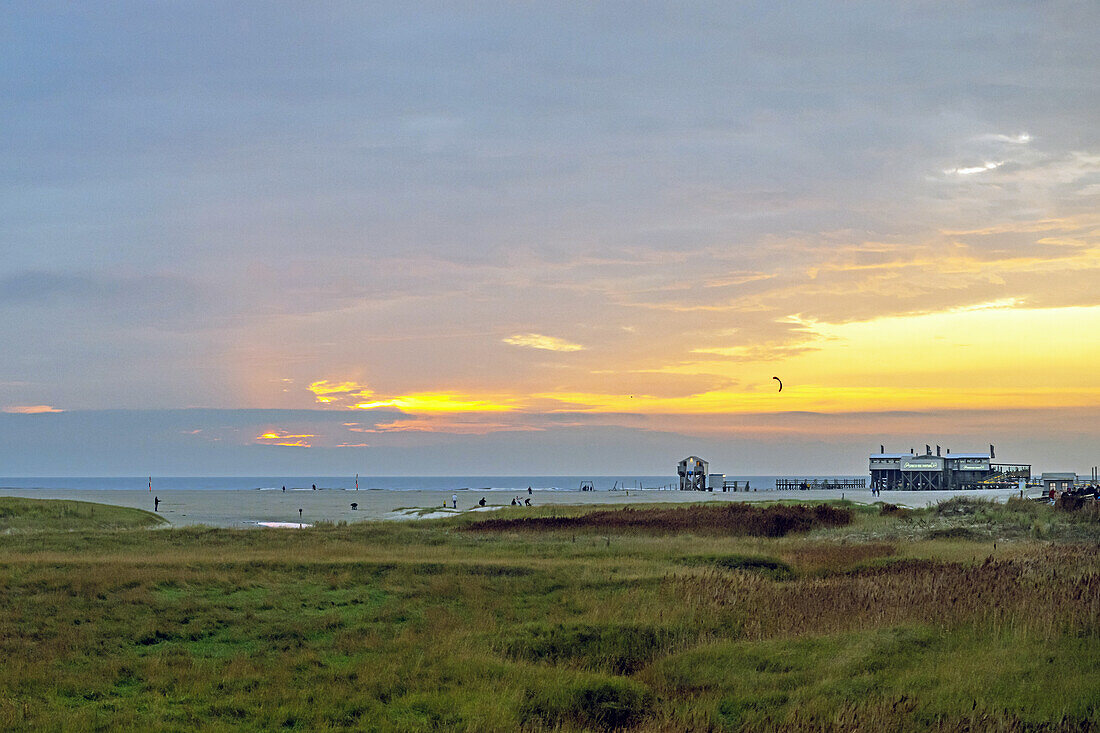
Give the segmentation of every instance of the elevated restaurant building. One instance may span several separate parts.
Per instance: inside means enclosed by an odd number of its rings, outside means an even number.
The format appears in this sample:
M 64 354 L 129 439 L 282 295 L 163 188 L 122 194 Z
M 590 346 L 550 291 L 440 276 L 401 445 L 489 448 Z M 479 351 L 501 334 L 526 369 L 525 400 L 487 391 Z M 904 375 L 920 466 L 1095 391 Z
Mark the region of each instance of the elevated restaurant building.
M 925 454 L 917 454 L 912 450 L 908 453 L 887 453 L 880 446 L 880 453 L 870 455 L 869 466 L 872 489 L 891 491 L 898 490 L 951 490 L 1009 488 L 1017 486 L 1022 478 L 1025 482 L 1031 478 L 1031 465 L 994 463 L 993 445 L 988 453 L 951 453 L 949 449 L 943 456 L 938 445 L 934 455 L 930 446 L 926 446 Z

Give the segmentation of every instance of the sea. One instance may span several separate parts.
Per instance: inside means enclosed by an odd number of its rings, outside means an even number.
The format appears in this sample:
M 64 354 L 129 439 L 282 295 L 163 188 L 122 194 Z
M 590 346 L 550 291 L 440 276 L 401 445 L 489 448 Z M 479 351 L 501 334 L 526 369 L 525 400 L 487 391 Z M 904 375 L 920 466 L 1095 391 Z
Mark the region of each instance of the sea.
M 649 489 L 678 489 L 678 477 L 668 475 L 624 476 L 369 476 L 363 475 L 357 478 L 353 476 L 173 476 L 111 477 L 0 477 L 0 489 L 131 490 L 148 489 L 151 480 L 153 488 L 163 490 L 265 490 L 286 489 L 355 490 L 357 480 L 359 490 L 408 491 L 434 490 L 455 491 L 470 490 L 515 492 L 530 487 L 535 490 L 579 491 L 583 483 L 590 482 L 594 491 Z M 797 479 L 802 476 L 727 476 L 726 481 L 748 482 L 750 488 L 758 491 L 775 490 L 776 478 Z M 865 475 L 839 476 L 812 477 L 834 479 L 865 478 Z

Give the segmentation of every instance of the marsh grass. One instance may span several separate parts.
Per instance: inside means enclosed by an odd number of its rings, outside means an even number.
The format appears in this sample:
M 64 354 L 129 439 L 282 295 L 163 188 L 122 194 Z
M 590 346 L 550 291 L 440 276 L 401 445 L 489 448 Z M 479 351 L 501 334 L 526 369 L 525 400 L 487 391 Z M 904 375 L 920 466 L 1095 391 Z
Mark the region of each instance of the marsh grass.
M 101 531 L 94 526 L 0 535 L 0 729 L 333 730 L 868 730 L 1087 730 L 1096 728 L 1100 683 L 1100 573 L 1095 526 L 1039 505 L 914 511 L 908 518 L 850 506 L 852 524 L 774 538 L 699 532 L 646 532 L 631 528 L 541 532 L 467 531 L 469 516 L 417 523 L 357 523 L 293 531 L 186 529 Z M 1085 542 L 1038 541 L 1020 530 L 1038 521 L 1056 538 L 1084 531 Z M 928 528 L 983 526 L 982 535 L 928 539 Z
M 494 645 L 503 653 L 514 659 L 555 664 L 568 663 L 582 668 L 619 674 L 632 674 L 653 659 L 667 653 L 678 641 L 678 634 L 672 629 L 652 625 L 607 623 L 603 624 L 577 623 L 548 625 L 544 623 L 524 624 L 513 630 L 503 633 Z
M 726 570 L 743 571 L 758 574 L 773 580 L 787 580 L 794 576 L 791 566 L 781 560 L 771 557 L 734 554 L 736 555 L 695 555 L 686 557 L 682 560 L 685 564 L 711 566 Z
M 507 531 L 514 532 L 589 530 L 616 532 L 629 531 L 663 533 L 682 532 L 747 536 L 780 537 L 793 533 L 803 533 L 815 528 L 844 526 L 852 521 L 852 510 L 824 503 L 813 506 L 777 504 L 756 505 L 740 502 L 719 505 L 667 506 L 597 510 L 574 516 L 551 516 L 491 518 L 467 524 L 465 530 L 483 532 Z

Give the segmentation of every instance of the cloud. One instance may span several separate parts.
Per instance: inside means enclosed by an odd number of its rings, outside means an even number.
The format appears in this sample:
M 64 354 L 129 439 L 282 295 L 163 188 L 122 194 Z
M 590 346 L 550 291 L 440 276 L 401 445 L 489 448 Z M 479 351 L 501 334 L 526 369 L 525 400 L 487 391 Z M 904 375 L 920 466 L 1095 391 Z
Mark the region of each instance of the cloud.
M 356 409 L 371 410 L 384 407 L 392 407 L 407 412 L 441 413 L 460 412 L 495 412 L 512 410 L 515 406 L 509 397 L 481 397 L 473 395 L 465 395 L 452 392 L 423 392 L 366 402 L 361 402 L 354 405 Z
M 47 405 L 17 405 L 3 408 L 3 412 L 14 414 L 32 414 L 55 413 L 63 412 L 62 409 Z
M 518 3 L 488 12 L 419 13 L 393 4 L 361 21 L 355 9 L 298 17 L 293 24 L 254 24 L 230 3 L 213 13 L 160 4 L 111 16 L 94 44 L 70 43 L 77 62 L 38 40 L 63 27 L 88 30 L 79 10 L 15 19 L 12 82 L 0 240 L 17 243 L 0 268 L 0 338 L 6 356 L 3 379 L 42 379 L 33 390 L 0 386 L 2 405 L 42 400 L 72 407 L 206 405 L 324 407 L 313 420 L 255 415 L 179 424 L 241 444 L 278 425 L 306 435 L 315 448 L 352 435 L 333 421 L 353 419 L 430 424 L 433 430 L 465 430 L 471 421 L 502 430 L 579 403 L 621 411 L 607 421 L 653 410 L 744 409 L 738 390 L 753 391 L 768 360 L 843 363 L 818 385 L 823 391 L 883 379 L 872 339 L 859 360 L 820 335 L 823 328 L 901 314 L 948 313 L 1018 297 L 1005 312 L 1099 300 L 1100 242 L 1095 224 L 1064 222 L 1095 209 L 1100 177 L 1094 54 L 1097 4 L 1055 4 L 1041 20 L 1024 4 L 1008 5 L 989 32 L 975 36 L 984 8 L 959 3 L 930 14 L 914 3 L 880 12 L 867 4 L 721 4 L 674 13 L 610 6 L 593 15 Z M 173 63 L 179 53 L 150 57 L 147 47 L 175 49 L 183 42 L 209 50 L 198 65 Z M 913 370 L 928 366 L 943 348 L 911 349 Z M 891 374 L 899 388 L 919 387 L 919 376 Z M 783 393 L 795 397 L 815 372 L 808 370 Z M 1021 358 L 1019 369 L 1042 375 L 1034 360 Z M 789 313 L 804 313 L 805 325 L 780 322 Z M 577 57 L 577 47 L 600 47 L 601 54 Z M 215 102 L 196 105 L 196 89 Z
M 400 395 L 380 395 L 367 386 L 354 381 L 333 382 L 326 380 L 311 382 L 309 389 L 314 395 L 316 402 L 346 409 L 365 410 L 377 410 L 381 408 L 393 408 L 408 413 L 501 412 L 516 409 L 515 399 L 507 396 L 476 394 L 468 394 L 446 390 L 418 392 Z
M 324 404 L 333 403 L 349 397 L 362 398 L 367 398 L 375 394 L 369 388 L 354 381 L 332 382 L 328 380 L 319 380 L 311 383 L 308 388 L 315 396 L 316 402 Z
M 1024 145 L 1029 144 L 1032 140 L 1032 136 L 1026 132 L 1022 132 L 1017 134 L 1002 134 L 994 133 L 979 135 L 976 139 L 980 141 L 1002 143 L 1014 145 Z
M 512 335 L 503 339 L 504 343 L 522 347 L 561 352 L 573 352 L 585 350 L 585 346 L 555 337 L 534 333 Z
M 986 162 L 980 165 L 965 167 L 960 167 L 944 170 L 945 175 L 954 175 L 967 176 L 994 170 L 1004 165 L 1006 161 L 1000 161 L 996 162 Z
M 796 355 L 820 349 L 820 347 L 808 345 L 797 345 L 754 344 L 742 346 L 700 348 L 691 350 L 692 354 L 720 357 L 731 360 L 744 361 L 777 361 L 786 359 Z
M 309 440 L 318 437 L 314 434 L 292 434 L 285 431 L 271 430 L 253 438 L 262 444 L 284 447 L 298 447 L 309 448 L 313 446 Z
M 543 429 L 531 424 L 531 416 L 512 422 L 502 422 L 490 415 L 478 415 L 462 418 L 450 415 L 444 416 L 436 416 L 428 415 L 393 421 L 389 423 L 380 423 L 371 429 L 358 432 L 383 433 L 427 433 L 461 435 L 484 435 L 497 432 L 538 431 Z

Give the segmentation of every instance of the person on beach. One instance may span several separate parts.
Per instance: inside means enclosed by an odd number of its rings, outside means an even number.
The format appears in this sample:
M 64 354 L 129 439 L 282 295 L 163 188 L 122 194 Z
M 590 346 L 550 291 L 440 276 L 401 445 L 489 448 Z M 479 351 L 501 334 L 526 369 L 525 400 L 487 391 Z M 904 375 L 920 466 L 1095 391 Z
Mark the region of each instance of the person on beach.
M 282 487 L 282 492 L 286 493 L 286 487 L 284 484 Z
M 312 484 L 312 490 L 315 491 L 317 490 L 316 483 Z
M 530 496 L 533 493 L 532 490 L 533 489 L 529 486 L 527 490 L 527 492 Z
M 511 504 L 512 506 L 516 506 L 517 504 L 516 498 L 514 496 L 511 502 Z
M 483 496 L 478 502 L 479 506 L 484 507 L 486 504 L 486 500 Z
M 452 502 L 453 508 L 457 509 L 457 494 L 452 494 Z
M 300 519 L 301 521 L 303 511 L 302 507 L 297 510 L 299 511 Z
M 531 506 L 531 500 L 530 498 L 526 498 L 524 502 L 525 506 Z
M 159 497 L 155 496 L 154 499 L 154 511 L 159 511 Z

